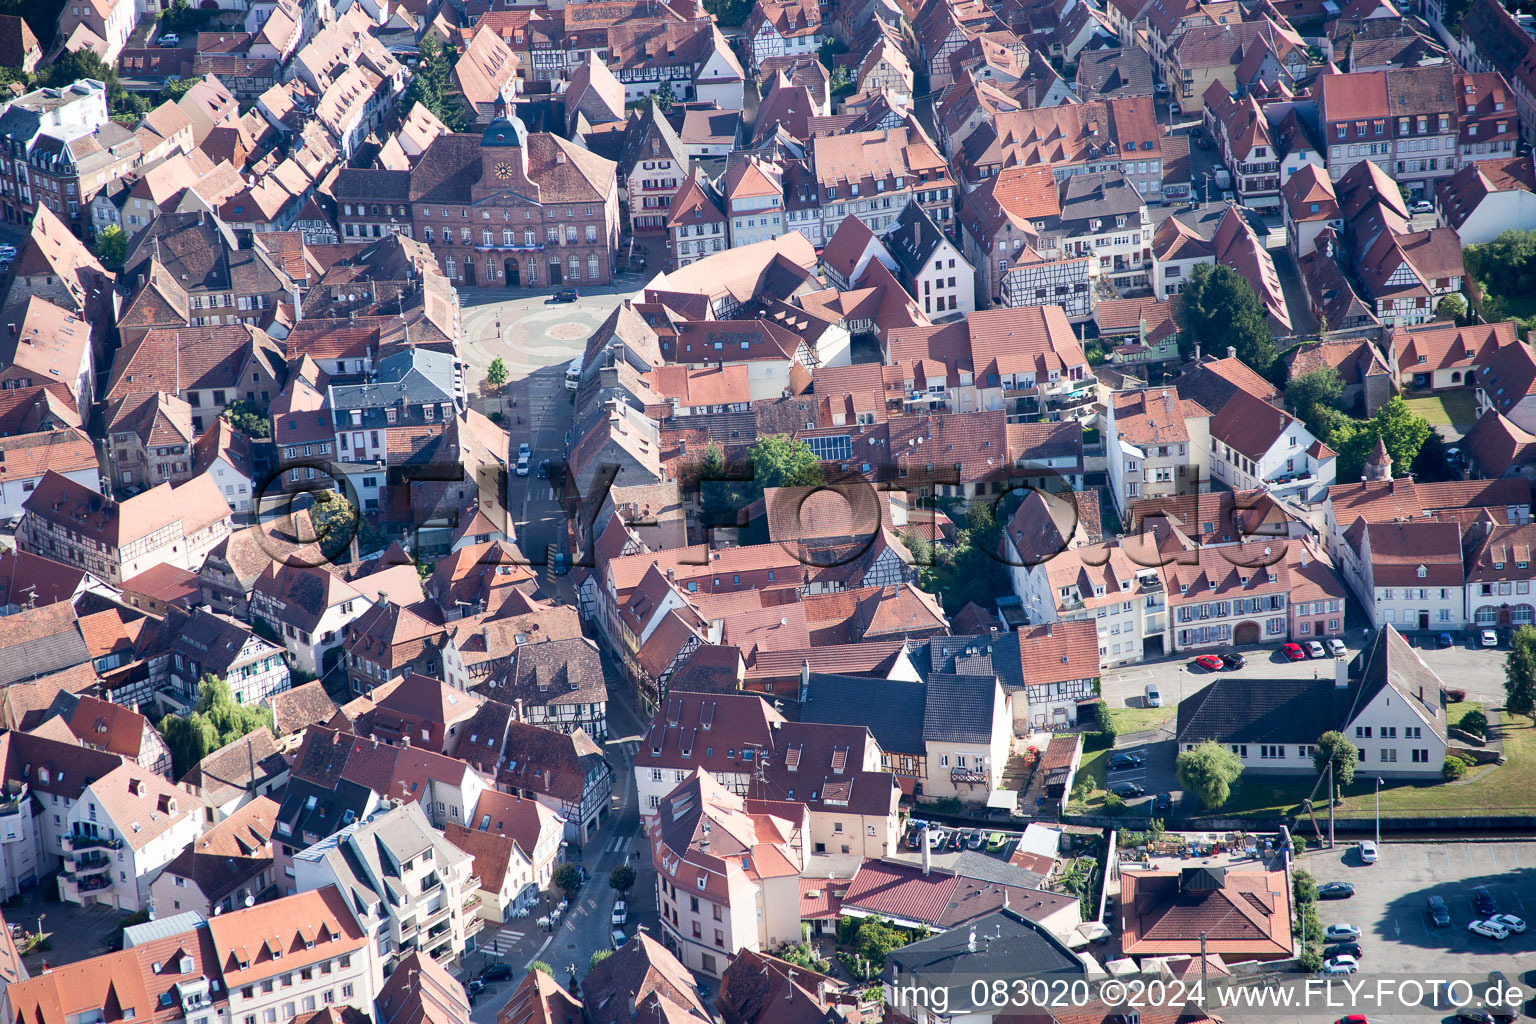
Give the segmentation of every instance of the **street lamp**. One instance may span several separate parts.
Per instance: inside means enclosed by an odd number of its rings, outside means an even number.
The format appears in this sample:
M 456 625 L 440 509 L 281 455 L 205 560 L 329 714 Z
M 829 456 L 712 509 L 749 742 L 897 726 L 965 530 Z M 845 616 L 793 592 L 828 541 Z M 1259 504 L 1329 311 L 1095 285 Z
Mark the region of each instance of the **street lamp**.
M 1375 791 L 1375 841 L 1379 847 L 1380 839 L 1380 808 L 1379 799 L 1380 789 L 1383 782 L 1382 776 L 1376 776 Z

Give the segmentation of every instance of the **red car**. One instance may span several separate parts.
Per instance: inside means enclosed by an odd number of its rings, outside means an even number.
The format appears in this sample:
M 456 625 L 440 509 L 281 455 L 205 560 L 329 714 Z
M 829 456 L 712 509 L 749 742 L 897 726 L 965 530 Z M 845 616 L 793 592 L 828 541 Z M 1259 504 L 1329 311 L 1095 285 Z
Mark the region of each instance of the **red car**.
M 1296 661 L 1305 660 L 1307 656 L 1305 651 L 1299 644 L 1293 643 L 1288 643 L 1282 646 L 1282 652 L 1287 659 L 1291 661 Z
M 1221 658 L 1212 654 L 1205 654 L 1194 659 L 1194 664 L 1202 668 L 1213 672 L 1222 670 L 1223 665 Z

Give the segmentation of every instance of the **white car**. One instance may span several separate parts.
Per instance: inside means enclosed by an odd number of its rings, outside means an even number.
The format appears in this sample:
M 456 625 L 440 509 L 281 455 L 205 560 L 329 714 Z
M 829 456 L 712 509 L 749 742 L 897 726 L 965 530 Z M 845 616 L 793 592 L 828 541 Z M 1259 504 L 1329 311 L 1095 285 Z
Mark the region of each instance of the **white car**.
M 1359 927 L 1346 923 L 1328 925 L 1324 935 L 1324 942 L 1329 943 L 1359 939 L 1362 933 Z
M 1435 209 L 1433 202 L 1426 200 L 1422 200 L 1414 203 L 1411 209 L 1413 214 L 1418 214 L 1433 213 Z
M 1372 864 L 1376 862 L 1378 858 L 1378 851 L 1376 843 L 1372 841 L 1362 841 L 1358 848 L 1361 862 L 1365 864 Z
M 1480 631 L 1479 637 L 1481 646 L 1487 648 L 1494 648 L 1498 646 L 1498 636 L 1495 630 L 1491 629 L 1485 629 Z
M 1154 684 L 1148 684 L 1145 688 L 1145 696 L 1147 707 L 1161 707 L 1162 703 L 1159 688 Z
M 530 471 L 529 455 L 525 453 L 519 456 L 516 465 L 516 475 L 522 477 L 528 476 Z
M 531 456 L 531 444 L 527 441 L 520 443 L 518 450 L 519 457 L 526 457 Z
M 1354 957 L 1347 955 L 1339 955 L 1325 961 L 1319 973 L 1326 976 L 1350 975 L 1357 972 L 1359 968 L 1358 963 Z
M 1326 652 L 1322 644 L 1316 640 L 1306 642 L 1305 646 L 1310 657 L 1315 658 L 1322 658 L 1326 656 Z
M 942 849 L 947 838 L 945 832 L 941 829 L 934 828 L 929 830 L 928 839 L 928 844 L 931 849 Z
M 1336 638 L 1329 638 L 1326 642 L 1326 646 L 1330 654 L 1335 657 L 1343 657 L 1347 654 L 1347 650 L 1344 644 L 1340 639 Z
M 1474 921 L 1468 924 L 1468 932 L 1497 940 L 1508 938 L 1510 931 L 1505 926 L 1492 920 L 1485 921 Z
M 615 926 L 624 925 L 627 921 L 627 903 L 623 900 L 619 900 L 615 902 L 612 912 L 611 923 Z
M 1498 914 L 1488 918 L 1488 922 L 1500 925 L 1514 933 L 1525 933 L 1527 924 L 1522 919 L 1511 914 Z

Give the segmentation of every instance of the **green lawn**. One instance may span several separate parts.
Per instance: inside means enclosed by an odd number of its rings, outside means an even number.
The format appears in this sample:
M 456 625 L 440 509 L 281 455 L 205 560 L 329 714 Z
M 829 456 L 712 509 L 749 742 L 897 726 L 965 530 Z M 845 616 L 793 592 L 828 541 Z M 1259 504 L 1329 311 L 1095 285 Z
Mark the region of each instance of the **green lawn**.
M 1150 730 L 1174 717 L 1174 710 L 1166 707 L 1156 708 L 1123 708 L 1118 707 L 1109 709 L 1118 734 L 1122 736 L 1130 733 Z
M 1470 391 L 1452 391 L 1439 394 L 1407 399 L 1407 404 L 1412 412 L 1422 417 L 1434 426 L 1449 425 L 1465 426 L 1474 423 L 1478 417 L 1475 398 Z
M 1482 712 L 1484 708 L 1483 703 L 1476 701 L 1468 701 L 1457 703 L 1451 703 L 1447 705 L 1447 723 L 1452 726 L 1459 725 L 1463 716 L 1474 711 Z

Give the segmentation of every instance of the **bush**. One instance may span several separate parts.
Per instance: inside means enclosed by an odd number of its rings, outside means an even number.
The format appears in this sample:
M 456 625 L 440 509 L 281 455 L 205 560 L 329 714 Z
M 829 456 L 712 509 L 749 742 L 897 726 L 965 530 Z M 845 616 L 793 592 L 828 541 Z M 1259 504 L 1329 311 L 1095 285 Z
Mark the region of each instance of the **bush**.
M 600 963 L 612 955 L 612 950 L 606 949 L 599 949 L 593 952 L 589 960 L 589 968 L 595 967 Z
M 1315 949 L 1308 949 L 1299 957 L 1299 963 L 1302 971 L 1306 973 L 1315 973 L 1321 970 L 1323 963 L 1321 952 Z
M 1457 726 L 1464 731 L 1481 737 L 1486 736 L 1487 728 L 1487 717 L 1481 710 L 1472 710 L 1463 715 Z
M 1444 760 L 1442 771 L 1444 778 L 1451 780 L 1461 779 L 1466 775 L 1470 767 L 1469 762 L 1459 757 L 1449 754 Z
M 1300 857 L 1306 850 L 1306 842 L 1305 838 L 1297 835 L 1293 835 L 1292 840 L 1292 857 Z
M 1315 905 L 1309 904 L 1303 909 L 1302 924 L 1302 934 L 1305 941 L 1308 945 L 1314 945 L 1321 942 L 1324 932 L 1317 914 Z
M 531 970 L 541 971 L 552 976 L 555 975 L 552 966 L 546 962 L 539 960 L 532 962 L 529 966 Z
M 1124 799 L 1117 794 L 1110 792 L 1105 795 L 1103 807 L 1106 813 L 1113 814 L 1118 814 L 1124 812 L 1126 805 Z
M 1295 899 L 1298 905 L 1309 906 L 1316 901 L 1318 894 L 1317 886 L 1311 874 L 1303 869 L 1298 869 L 1293 872 L 1293 888 Z
M 1467 697 L 1467 692 L 1462 689 L 1449 689 L 1445 691 L 1445 697 L 1448 703 L 1460 703 L 1465 701 Z

